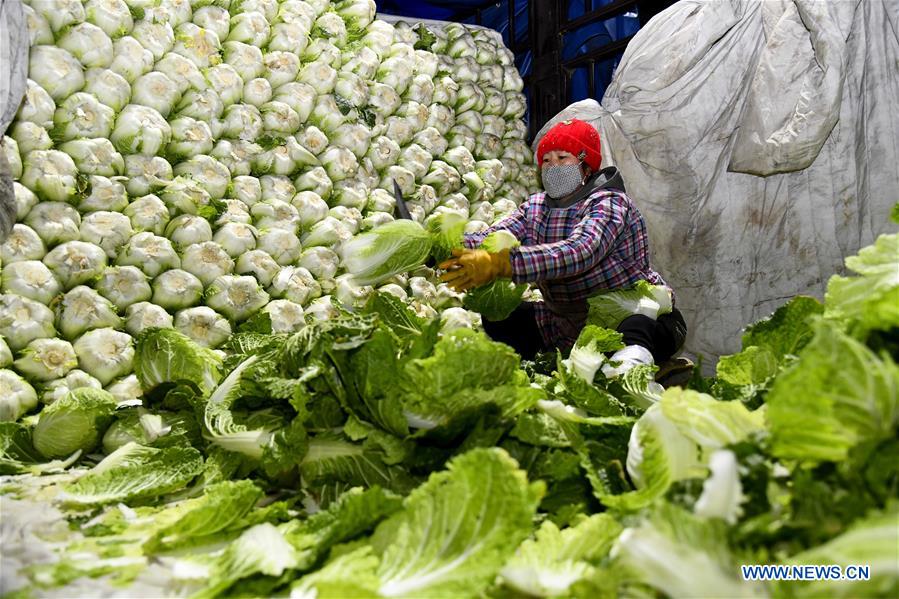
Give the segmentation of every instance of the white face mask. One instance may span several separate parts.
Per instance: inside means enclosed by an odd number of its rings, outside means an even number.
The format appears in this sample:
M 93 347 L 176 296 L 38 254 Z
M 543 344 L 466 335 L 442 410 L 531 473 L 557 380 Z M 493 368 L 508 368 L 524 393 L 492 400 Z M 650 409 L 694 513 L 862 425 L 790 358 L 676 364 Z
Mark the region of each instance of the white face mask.
M 544 165 L 541 170 L 543 185 L 548 196 L 554 199 L 560 199 L 572 193 L 583 184 L 584 178 L 582 173 L 580 164 L 569 164 L 565 165 Z

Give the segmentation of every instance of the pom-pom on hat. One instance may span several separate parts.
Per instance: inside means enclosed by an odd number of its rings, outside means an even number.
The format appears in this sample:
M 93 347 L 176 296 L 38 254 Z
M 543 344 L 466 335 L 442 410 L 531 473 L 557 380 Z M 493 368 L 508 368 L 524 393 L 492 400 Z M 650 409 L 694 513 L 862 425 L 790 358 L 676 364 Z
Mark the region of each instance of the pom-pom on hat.
M 601 162 L 601 146 L 600 137 L 596 129 L 587 122 L 577 119 L 571 119 L 557 123 L 547 132 L 538 144 L 537 153 L 538 167 L 542 167 L 545 154 L 551 151 L 566 151 L 577 157 L 589 166 L 594 172 L 599 169 Z

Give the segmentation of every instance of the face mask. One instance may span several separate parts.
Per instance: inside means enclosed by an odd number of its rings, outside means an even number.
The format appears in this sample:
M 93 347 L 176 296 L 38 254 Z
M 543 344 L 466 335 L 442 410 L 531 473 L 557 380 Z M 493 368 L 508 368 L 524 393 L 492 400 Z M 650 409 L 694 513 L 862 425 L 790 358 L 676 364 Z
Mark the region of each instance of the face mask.
M 554 199 L 560 199 L 574 192 L 583 182 L 583 175 L 579 164 L 568 164 L 570 165 L 544 166 L 542 169 L 542 179 L 544 188 L 548 196 Z

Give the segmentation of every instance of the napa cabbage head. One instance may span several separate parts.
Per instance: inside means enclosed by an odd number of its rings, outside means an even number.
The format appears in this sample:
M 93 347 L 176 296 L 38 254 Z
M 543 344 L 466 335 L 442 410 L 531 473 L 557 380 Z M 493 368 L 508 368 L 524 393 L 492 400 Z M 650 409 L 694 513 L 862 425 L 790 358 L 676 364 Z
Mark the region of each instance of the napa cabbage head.
M 588 323 L 615 330 L 624 319 L 632 315 L 641 314 L 654 319 L 672 311 L 673 307 L 671 294 L 668 288 L 660 285 L 653 285 L 645 281 L 638 281 L 636 285 L 629 289 L 612 291 L 594 296 L 588 300 L 589 306 Z
M 344 269 L 355 277 L 358 283 L 362 285 L 377 284 L 396 274 L 408 271 L 424 264 L 430 254 L 432 246 L 431 236 L 419 223 L 409 220 L 397 220 L 383 225 L 365 233 L 356 236 L 342 245 L 340 249 Z

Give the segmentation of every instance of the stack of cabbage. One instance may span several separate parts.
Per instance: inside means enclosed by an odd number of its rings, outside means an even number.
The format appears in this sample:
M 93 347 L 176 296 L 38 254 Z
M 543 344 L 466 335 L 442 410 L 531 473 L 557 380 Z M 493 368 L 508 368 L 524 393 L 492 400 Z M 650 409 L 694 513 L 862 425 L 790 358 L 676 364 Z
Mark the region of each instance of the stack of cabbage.
M 132 372 L 133 337 L 147 327 L 174 327 L 205 347 L 216 348 L 253 315 L 265 310 L 277 332 L 297 330 L 307 318 L 328 316 L 337 304 L 352 308 L 371 291 L 343 273 L 339 246 L 355 234 L 394 219 L 393 181 L 397 180 L 418 222 L 440 213 L 457 212 L 479 228 L 514 209 L 536 177 L 525 140 L 523 84 L 497 34 L 452 24 L 440 31 L 376 20 L 373 0 L 216 0 L 68 0 L 34 1 L 25 7 L 32 44 L 27 96 L 3 143 L 14 177 L 19 220 L 1 249 L 2 281 L 0 300 L 0 395 L 20 398 L 2 409 L 1 419 L 12 420 L 79 387 L 104 387 L 120 400 L 140 398 L 142 391 Z M 435 285 L 425 269 L 423 277 L 397 276 L 381 287 L 428 313 L 459 304 L 459 296 Z

